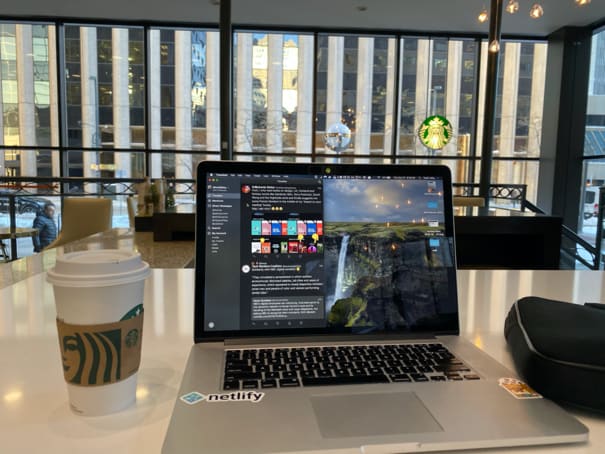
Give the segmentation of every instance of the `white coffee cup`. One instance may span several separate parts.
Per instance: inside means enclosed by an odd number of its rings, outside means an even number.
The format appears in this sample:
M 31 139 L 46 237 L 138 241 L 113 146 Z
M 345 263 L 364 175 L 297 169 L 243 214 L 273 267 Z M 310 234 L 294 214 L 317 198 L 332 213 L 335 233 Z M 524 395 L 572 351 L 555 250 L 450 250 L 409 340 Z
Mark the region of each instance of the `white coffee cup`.
M 88 416 L 104 415 L 125 409 L 136 401 L 137 372 L 132 367 L 128 376 L 122 371 L 129 353 L 136 352 L 134 357 L 139 359 L 142 339 L 142 308 L 144 296 L 144 283 L 150 272 L 149 267 L 135 251 L 113 249 L 109 250 L 95 250 L 70 253 L 57 257 L 56 266 L 47 272 L 47 281 L 53 284 L 57 314 L 57 324 L 60 332 L 64 326 L 73 331 L 70 335 L 60 335 L 59 341 L 67 385 L 70 406 L 75 413 Z M 135 329 L 123 322 L 129 320 L 128 324 L 139 323 Z M 125 328 L 130 336 L 125 342 Z M 137 371 L 139 361 L 135 358 L 136 366 Z M 124 347 L 126 342 L 132 349 Z

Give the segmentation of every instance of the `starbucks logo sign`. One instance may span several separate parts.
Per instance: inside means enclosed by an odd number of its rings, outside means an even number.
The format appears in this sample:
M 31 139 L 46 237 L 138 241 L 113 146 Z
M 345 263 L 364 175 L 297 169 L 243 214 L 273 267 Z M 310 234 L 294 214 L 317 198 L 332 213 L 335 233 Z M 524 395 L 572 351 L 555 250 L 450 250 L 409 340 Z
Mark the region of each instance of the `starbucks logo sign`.
M 441 149 L 449 143 L 453 133 L 451 124 L 444 116 L 434 115 L 426 118 L 422 123 L 418 131 L 418 135 L 422 143 L 428 148 L 435 150 Z

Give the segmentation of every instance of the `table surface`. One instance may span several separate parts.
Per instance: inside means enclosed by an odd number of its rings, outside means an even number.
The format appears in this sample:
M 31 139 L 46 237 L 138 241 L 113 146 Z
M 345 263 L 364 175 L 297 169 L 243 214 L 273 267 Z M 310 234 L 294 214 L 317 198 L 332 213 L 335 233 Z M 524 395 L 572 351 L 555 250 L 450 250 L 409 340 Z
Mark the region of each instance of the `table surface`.
M 195 252 L 194 241 L 181 241 L 159 242 L 153 241 L 153 232 L 137 232 L 133 230 L 122 228 L 115 228 L 105 232 L 96 234 L 59 247 L 45 250 L 39 253 L 10 262 L 0 264 L 0 289 L 20 281 L 38 273 L 48 270 L 54 266 L 57 255 L 77 251 L 92 249 L 99 249 L 120 248 L 138 251 L 146 262 L 153 268 L 181 268 L 189 266 L 193 261 Z
M 190 269 L 154 269 L 145 287 L 145 315 L 143 352 L 138 384 L 137 403 L 123 412 L 101 417 L 80 417 L 69 410 L 56 335 L 55 312 L 52 288 L 45 280 L 45 273 L 39 273 L 0 290 L 0 357 L 3 363 L 0 378 L 0 451 L 10 453 L 109 453 L 158 453 L 161 447 L 192 341 L 194 271 Z M 513 368 L 503 335 L 503 321 L 512 303 L 521 296 L 534 295 L 577 303 L 603 301 L 605 293 L 605 273 L 594 271 L 546 271 L 468 270 L 459 272 L 460 321 L 462 335 L 509 368 Z M 489 450 L 488 453 L 605 453 L 605 418 L 571 410 L 591 430 L 589 443 L 570 446 Z
M 23 237 L 32 236 L 37 235 L 38 229 L 33 228 L 29 228 L 17 227 L 13 229 L 6 227 L 2 227 L 4 228 L 0 228 L 0 239 L 7 239 Z

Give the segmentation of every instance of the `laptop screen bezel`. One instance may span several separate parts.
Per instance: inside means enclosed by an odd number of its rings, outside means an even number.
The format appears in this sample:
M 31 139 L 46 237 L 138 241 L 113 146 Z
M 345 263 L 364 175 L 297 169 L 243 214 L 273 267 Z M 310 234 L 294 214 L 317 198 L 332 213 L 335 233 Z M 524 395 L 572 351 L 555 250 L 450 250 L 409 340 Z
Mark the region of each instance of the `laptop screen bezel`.
M 205 321 L 204 316 L 205 298 L 204 283 L 207 264 L 205 251 L 206 213 L 207 188 L 206 181 L 208 173 L 235 173 L 273 175 L 314 175 L 357 176 L 432 177 L 442 178 L 444 190 L 445 235 L 452 240 L 452 251 L 455 251 L 451 175 L 450 169 L 443 165 L 342 164 L 312 163 L 281 163 L 230 161 L 203 161 L 198 164 L 197 171 L 196 200 L 195 270 L 194 311 L 194 343 L 211 342 L 237 338 L 270 337 L 295 337 L 312 335 L 331 336 L 343 336 L 349 335 L 358 340 L 364 336 L 345 329 L 341 331 L 333 328 L 303 328 L 220 331 L 205 331 Z M 451 297 L 456 308 L 456 316 L 452 320 L 451 326 L 441 330 L 387 331 L 374 332 L 373 335 L 389 336 L 416 337 L 423 334 L 446 335 L 459 333 L 458 305 L 456 280 L 454 275 L 453 282 L 449 283 L 453 293 Z M 453 253 L 453 268 L 455 272 L 455 253 Z

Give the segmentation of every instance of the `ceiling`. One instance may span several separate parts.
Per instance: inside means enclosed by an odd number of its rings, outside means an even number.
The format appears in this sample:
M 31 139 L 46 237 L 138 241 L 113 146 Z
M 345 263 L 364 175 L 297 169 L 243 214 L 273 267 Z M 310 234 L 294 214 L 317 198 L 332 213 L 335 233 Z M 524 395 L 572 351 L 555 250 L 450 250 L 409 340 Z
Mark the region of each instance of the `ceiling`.
M 475 19 L 484 6 L 489 6 L 489 0 L 366 0 L 232 0 L 232 22 L 236 24 L 263 27 L 348 28 L 372 31 L 383 30 L 397 30 L 414 32 L 487 34 L 488 23 L 481 24 Z M 21 0 L 17 2 L 1 2 L 0 15 L 7 17 L 26 17 L 100 19 L 127 21 L 149 21 L 217 24 L 219 19 L 219 8 L 217 0 L 156 0 L 152 3 L 147 0 L 102 0 Z M 528 10 L 535 0 L 519 0 L 520 10 L 515 16 L 504 13 L 502 34 L 543 37 L 564 26 L 587 26 L 605 20 L 605 1 L 595 0 L 586 7 L 577 7 L 573 0 L 541 0 L 544 10 L 544 16 L 536 21 L 528 17 Z

